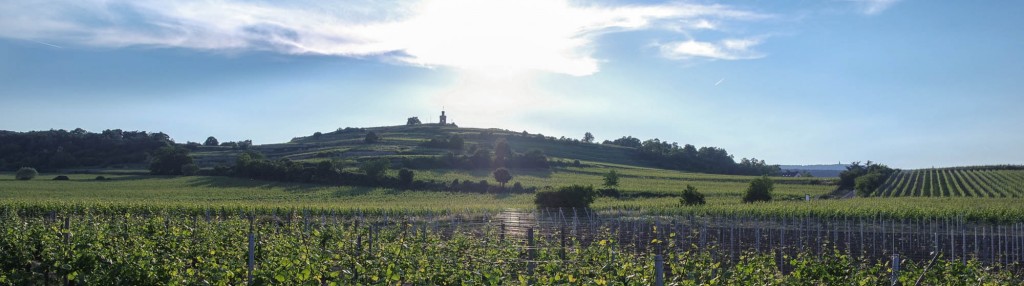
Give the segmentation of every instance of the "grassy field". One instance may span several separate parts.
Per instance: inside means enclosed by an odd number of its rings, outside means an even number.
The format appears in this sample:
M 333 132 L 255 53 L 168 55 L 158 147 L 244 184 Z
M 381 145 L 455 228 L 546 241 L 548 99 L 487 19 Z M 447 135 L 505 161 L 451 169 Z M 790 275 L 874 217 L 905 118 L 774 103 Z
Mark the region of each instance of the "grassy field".
M 429 212 L 460 211 L 476 212 L 534 208 L 532 194 L 489 194 L 407 191 L 340 186 L 329 186 L 272 182 L 222 177 L 170 177 L 116 174 L 106 175 L 111 181 L 94 181 L 95 175 L 70 175 L 70 181 L 53 181 L 50 173 L 30 181 L 16 181 L 11 174 L 0 174 L 0 204 L 39 206 L 71 205 L 105 207 L 135 206 L 165 208 L 183 207 L 196 208 L 237 208 L 254 209 L 297 208 L 347 211 L 356 210 L 425 211 Z M 1024 198 L 946 198 L 922 197 L 832 199 L 815 199 L 809 202 L 797 200 L 778 200 L 770 203 L 746 204 L 739 202 L 745 184 L 741 181 L 752 177 L 678 173 L 671 171 L 643 172 L 653 178 L 622 177 L 621 183 L 626 191 L 650 189 L 676 192 L 687 183 L 697 185 L 707 196 L 707 205 L 698 207 L 683 207 L 675 197 L 618 199 L 599 197 L 592 207 L 599 211 L 629 211 L 636 214 L 671 215 L 813 216 L 834 217 L 860 217 L 947 218 L 960 216 L 970 219 L 1024 221 Z M 574 168 L 538 174 L 517 174 L 517 180 L 527 184 L 560 184 L 567 183 L 600 184 L 600 176 L 584 172 L 571 172 Z M 799 179 L 780 179 L 776 184 L 776 196 L 787 194 L 795 195 L 813 191 L 812 195 L 826 193 L 830 187 L 798 184 Z M 482 178 L 483 174 L 456 172 L 429 174 L 422 172 L 418 176 Z

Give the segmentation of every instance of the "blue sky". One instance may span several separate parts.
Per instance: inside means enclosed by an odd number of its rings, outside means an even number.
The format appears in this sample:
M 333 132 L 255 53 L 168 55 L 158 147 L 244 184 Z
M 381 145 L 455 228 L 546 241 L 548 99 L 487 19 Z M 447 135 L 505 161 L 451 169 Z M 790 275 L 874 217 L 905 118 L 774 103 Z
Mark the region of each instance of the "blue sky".
M 815 164 L 871 160 L 902 168 L 988 164 L 1024 164 L 1024 94 L 1024 32 L 1024 2 L 1010 1 L 980 5 L 967 1 L 878 0 L 676 2 L 505 0 L 347 1 L 153 1 L 24 1 L 0 2 L 0 129 L 17 131 L 83 128 L 94 132 L 109 129 L 163 131 L 179 142 L 199 141 L 212 134 L 222 141 L 251 139 L 258 144 L 284 142 L 293 137 L 349 126 L 362 127 L 402 124 L 411 115 L 433 122 L 443 105 L 451 120 L 465 127 L 493 127 L 577 138 L 589 130 L 600 140 L 629 136 L 724 148 L 738 158 L 753 157 L 780 164 Z

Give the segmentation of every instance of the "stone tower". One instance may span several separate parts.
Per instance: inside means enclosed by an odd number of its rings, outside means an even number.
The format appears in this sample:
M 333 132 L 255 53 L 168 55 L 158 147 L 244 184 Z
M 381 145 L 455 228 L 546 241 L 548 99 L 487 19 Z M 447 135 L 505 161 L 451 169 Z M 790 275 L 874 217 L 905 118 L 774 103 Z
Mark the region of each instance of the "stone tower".
M 439 125 L 445 125 L 447 124 L 446 121 L 447 118 L 445 114 L 445 110 L 444 112 L 443 110 L 440 116 Z

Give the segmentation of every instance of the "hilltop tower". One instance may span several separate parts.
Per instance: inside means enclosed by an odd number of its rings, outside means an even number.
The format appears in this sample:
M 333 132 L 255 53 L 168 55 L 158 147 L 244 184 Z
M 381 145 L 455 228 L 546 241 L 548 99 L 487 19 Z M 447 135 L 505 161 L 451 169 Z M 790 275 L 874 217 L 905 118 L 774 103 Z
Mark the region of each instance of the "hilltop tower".
M 439 120 L 439 125 L 445 125 L 447 124 L 446 120 L 447 118 L 443 109 Z

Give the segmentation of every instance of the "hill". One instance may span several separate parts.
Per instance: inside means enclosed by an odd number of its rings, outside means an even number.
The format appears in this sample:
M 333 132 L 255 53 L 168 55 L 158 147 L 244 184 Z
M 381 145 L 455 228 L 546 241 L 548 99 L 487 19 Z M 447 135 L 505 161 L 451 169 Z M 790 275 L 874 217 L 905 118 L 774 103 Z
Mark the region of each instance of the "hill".
M 629 166 L 669 169 L 707 173 L 756 175 L 777 172 L 778 168 L 760 161 L 743 159 L 738 163 L 723 149 L 715 147 L 705 147 L 697 148 L 688 144 L 683 146 L 656 139 L 641 142 L 633 137 L 625 137 L 633 140 L 629 147 L 607 141 L 601 144 L 589 143 L 565 137 L 557 138 L 536 134 L 491 128 L 462 128 L 451 125 L 423 124 L 366 128 L 340 128 L 336 131 L 295 138 L 286 143 L 257 145 L 246 148 L 235 148 L 220 146 L 193 146 L 196 163 L 205 168 L 233 164 L 238 155 L 248 150 L 258 151 L 270 159 L 287 159 L 294 162 L 311 163 L 327 160 L 333 161 L 336 165 L 351 166 L 358 162 L 373 158 L 385 158 L 395 160 L 438 157 L 450 154 L 472 156 L 478 150 L 491 150 L 499 140 L 506 140 L 513 153 L 525 153 L 531 150 L 539 150 L 551 160 L 560 165 L 583 161 Z M 453 136 L 457 136 L 466 144 L 461 148 L 446 148 L 441 144 L 428 144 L 432 139 L 442 142 Z M 371 132 L 381 139 L 369 145 L 363 140 Z

